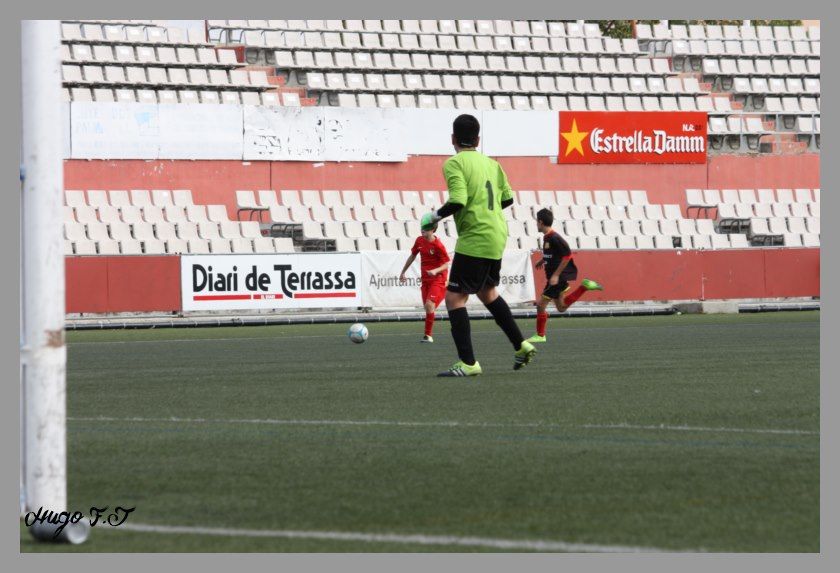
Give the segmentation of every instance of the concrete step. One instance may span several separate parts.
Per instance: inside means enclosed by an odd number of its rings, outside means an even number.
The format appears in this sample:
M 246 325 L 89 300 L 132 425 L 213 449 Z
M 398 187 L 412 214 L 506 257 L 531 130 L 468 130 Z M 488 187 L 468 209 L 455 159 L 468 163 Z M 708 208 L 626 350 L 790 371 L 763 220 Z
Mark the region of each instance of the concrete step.
M 275 72 L 276 68 L 273 66 L 255 65 L 248 65 L 241 69 L 248 71 L 264 71 L 269 78 L 275 77 Z
M 771 149 L 773 153 L 782 154 L 801 154 L 807 152 L 807 143 L 794 140 L 790 141 L 779 137 L 772 142 Z
M 305 89 L 300 87 L 283 87 L 275 89 L 278 94 L 287 93 L 293 93 L 297 94 L 300 98 L 304 98 L 307 94 Z

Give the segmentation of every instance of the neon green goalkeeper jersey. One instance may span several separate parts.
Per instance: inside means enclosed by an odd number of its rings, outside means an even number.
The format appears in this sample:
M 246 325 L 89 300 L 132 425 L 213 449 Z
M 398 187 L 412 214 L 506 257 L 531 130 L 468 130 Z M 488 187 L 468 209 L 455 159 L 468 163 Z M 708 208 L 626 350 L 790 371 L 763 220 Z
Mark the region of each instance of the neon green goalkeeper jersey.
M 501 207 L 502 201 L 512 199 L 511 189 L 506 175 L 498 162 L 476 151 L 469 150 L 459 152 L 444 163 L 443 171 L 448 189 L 448 202 L 464 205 L 454 216 L 458 237 L 454 252 L 470 256 L 497 260 L 501 259 L 507 242 L 508 232 L 506 220 Z

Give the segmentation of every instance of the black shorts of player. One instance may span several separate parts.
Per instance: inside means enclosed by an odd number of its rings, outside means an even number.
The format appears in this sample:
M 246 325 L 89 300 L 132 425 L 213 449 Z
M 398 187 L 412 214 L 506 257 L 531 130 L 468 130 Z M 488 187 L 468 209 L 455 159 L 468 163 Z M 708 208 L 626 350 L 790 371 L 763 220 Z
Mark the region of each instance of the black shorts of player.
M 565 279 L 560 279 L 556 285 L 547 284 L 542 294 L 543 297 L 552 300 L 558 299 L 569 286 L 569 284 Z
M 455 253 L 449 275 L 447 290 L 455 293 L 476 294 L 486 286 L 498 286 L 500 282 L 501 259 L 496 260 L 470 256 L 459 253 Z

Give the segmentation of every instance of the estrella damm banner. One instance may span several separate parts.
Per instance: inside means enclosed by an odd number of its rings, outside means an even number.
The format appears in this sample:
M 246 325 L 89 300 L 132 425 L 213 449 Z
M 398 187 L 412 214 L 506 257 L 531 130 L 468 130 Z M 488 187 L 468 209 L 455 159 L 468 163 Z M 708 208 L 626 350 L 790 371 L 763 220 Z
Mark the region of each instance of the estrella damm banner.
M 598 164 L 681 163 L 692 164 L 705 163 L 707 159 L 707 114 L 703 112 L 606 112 L 592 111 L 582 112 L 564 111 L 559 113 L 560 139 L 558 164 Z

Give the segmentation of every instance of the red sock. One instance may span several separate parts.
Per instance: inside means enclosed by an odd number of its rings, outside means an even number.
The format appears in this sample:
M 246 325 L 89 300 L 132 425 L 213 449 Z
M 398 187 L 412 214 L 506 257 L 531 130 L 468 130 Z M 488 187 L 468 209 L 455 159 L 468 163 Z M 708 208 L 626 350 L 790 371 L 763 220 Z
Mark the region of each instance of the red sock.
M 582 285 L 577 287 L 574 291 L 565 297 L 563 301 L 564 306 L 568 307 L 581 298 L 581 296 L 587 291 Z
M 433 312 L 431 313 L 426 313 L 425 324 L 425 336 L 432 336 L 433 325 L 435 320 L 435 313 Z
M 545 336 L 547 320 L 548 320 L 548 313 L 538 311 L 537 315 L 536 326 L 536 331 L 539 336 Z

